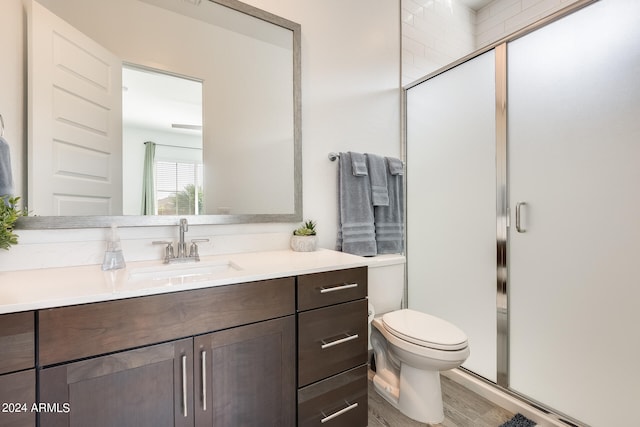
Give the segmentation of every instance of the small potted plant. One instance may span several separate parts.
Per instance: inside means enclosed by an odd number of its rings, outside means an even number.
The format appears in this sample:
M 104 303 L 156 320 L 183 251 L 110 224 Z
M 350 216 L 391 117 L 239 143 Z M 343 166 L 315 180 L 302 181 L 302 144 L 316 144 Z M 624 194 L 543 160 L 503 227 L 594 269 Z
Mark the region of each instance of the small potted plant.
M 316 225 L 315 221 L 308 220 L 301 226 L 294 231 L 291 240 L 291 246 L 292 250 L 300 252 L 308 252 L 315 251 L 317 246 Z
M 10 246 L 18 243 L 18 235 L 13 232 L 14 225 L 20 216 L 26 216 L 27 212 L 26 209 L 17 209 L 17 203 L 20 197 L 0 196 L 0 249 L 9 250 Z

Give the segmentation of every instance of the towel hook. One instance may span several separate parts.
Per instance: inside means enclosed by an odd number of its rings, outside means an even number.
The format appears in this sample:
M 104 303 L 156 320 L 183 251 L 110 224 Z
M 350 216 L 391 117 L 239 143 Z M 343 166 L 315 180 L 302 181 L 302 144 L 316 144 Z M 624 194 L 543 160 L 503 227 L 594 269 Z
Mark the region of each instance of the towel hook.
M 5 127 L 3 118 L 1 114 L 0 115 L 0 137 L 3 137 L 4 135 L 4 127 Z
M 336 160 L 340 157 L 339 153 L 331 152 L 328 154 L 328 158 L 330 161 L 334 161 Z

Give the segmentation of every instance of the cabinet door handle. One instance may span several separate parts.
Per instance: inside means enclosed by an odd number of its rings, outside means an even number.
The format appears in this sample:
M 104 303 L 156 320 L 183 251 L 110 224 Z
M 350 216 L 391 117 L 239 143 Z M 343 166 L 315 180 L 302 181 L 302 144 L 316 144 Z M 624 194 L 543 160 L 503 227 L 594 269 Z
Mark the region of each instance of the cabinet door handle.
M 182 365 L 182 398 L 183 416 L 186 417 L 188 416 L 187 407 L 188 403 L 187 402 L 187 356 L 183 354 L 181 359 Z
M 340 286 L 326 287 L 321 287 L 320 289 L 320 293 L 322 294 L 332 292 L 349 289 L 358 287 L 358 283 L 344 283 L 346 284 Z
M 354 340 L 359 338 L 358 334 L 351 335 L 347 334 L 344 335 L 348 335 L 346 337 L 329 342 L 328 343 L 323 340 L 322 342 L 321 349 L 325 349 L 328 348 L 350 341 Z
M 207 394 L 206 373 L 206 353 L 205 349 L 201 353 L 201 383 L 202 391 L 201 389 L 202 407 L 203 411 L 207 411 L 207 397 L 206 392 Z
M 321 419 L 321 423 L 324 423 L 329 421 L 349 411 L 358 407 L 358 403 L 349 404 L 349 403 L 345 401 L 345 402 L 348 406 L 340 410 Z M 321 415 L 325 415 L 323 411 Z

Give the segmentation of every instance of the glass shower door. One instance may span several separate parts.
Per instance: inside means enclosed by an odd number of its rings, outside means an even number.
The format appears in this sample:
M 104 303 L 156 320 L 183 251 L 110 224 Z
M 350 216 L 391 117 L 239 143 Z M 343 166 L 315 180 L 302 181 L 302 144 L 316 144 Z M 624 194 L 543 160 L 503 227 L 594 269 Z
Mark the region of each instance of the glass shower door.
M 508 131 L 509 195 L 511 218 L 509 243 L 510 388 L 592 426 L 632 425 L 631 411 L 640 397 L 640 372 L 634 364 L 640 352 L 640 220 L 640 71 L 640 3 L 636 0 L 603 0 L 509 44 L 508 51 Z
M 407 112 L 407 249 L 408 307 L 434 315 L 453 323 L 465 332 L 469 339 L 471 355 L 463 366 L 492 381 L 496 381 L 497 316 L 496 311 L 496 220 L 495 53 L 490 51 L 407 90 L 406 94 Z

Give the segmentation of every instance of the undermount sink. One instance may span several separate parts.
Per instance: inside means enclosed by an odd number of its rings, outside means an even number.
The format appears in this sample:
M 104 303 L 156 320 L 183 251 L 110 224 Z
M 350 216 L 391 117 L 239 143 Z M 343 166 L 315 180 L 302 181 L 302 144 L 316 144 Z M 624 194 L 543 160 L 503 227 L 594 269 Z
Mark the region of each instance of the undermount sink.
M 242 268 L 230 260 L 222 260 L 203 263 L 173 264 L 133 269 L 129 275 L 129 280 L 135 281 L 150 280 L 172 280 L 177 279 L 181 282 L 188 282 L 212 280 L 222 277 L 231 272 L 243 270 Z

